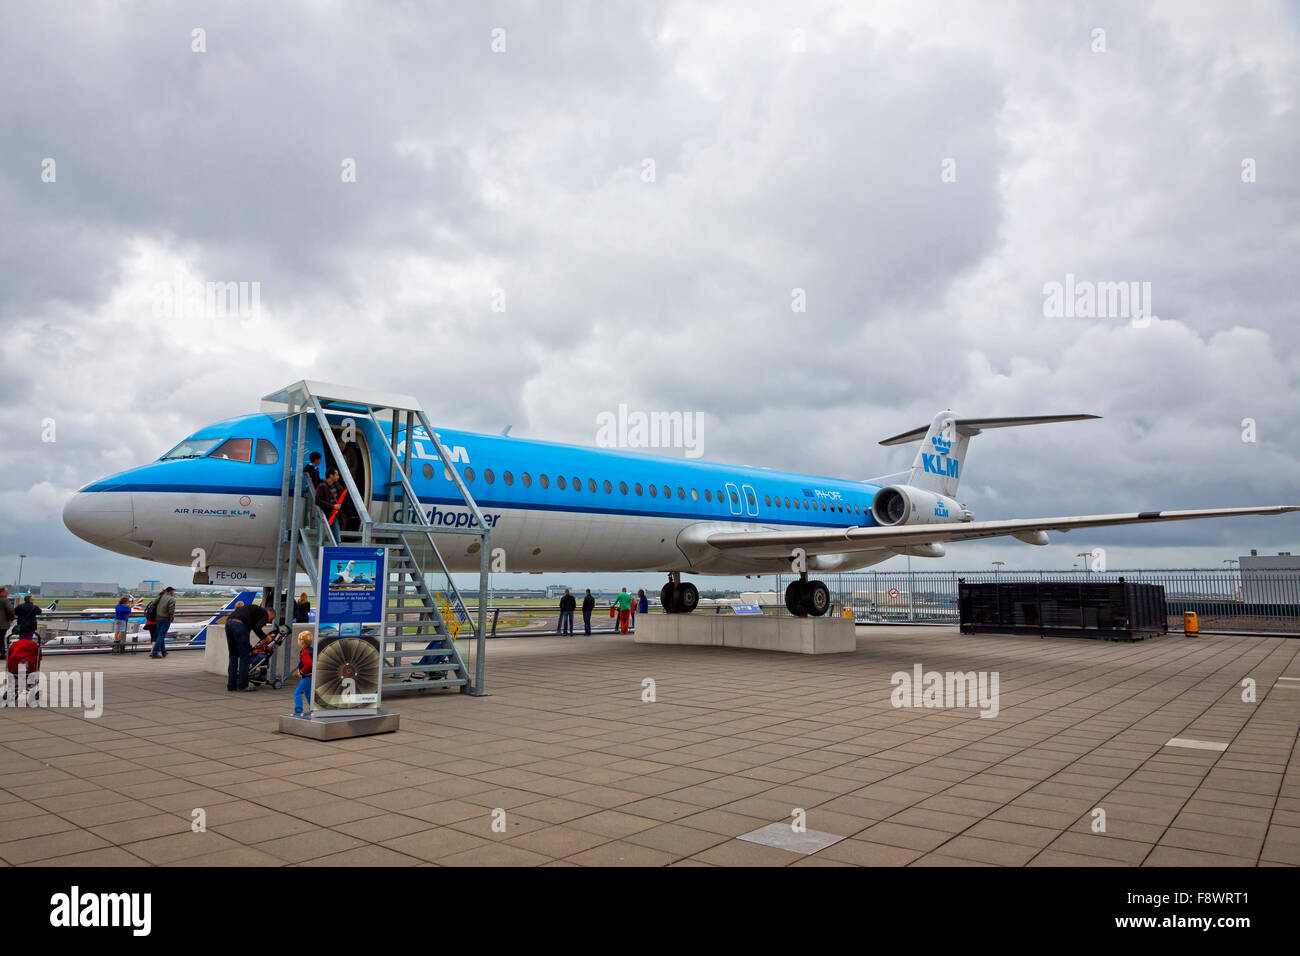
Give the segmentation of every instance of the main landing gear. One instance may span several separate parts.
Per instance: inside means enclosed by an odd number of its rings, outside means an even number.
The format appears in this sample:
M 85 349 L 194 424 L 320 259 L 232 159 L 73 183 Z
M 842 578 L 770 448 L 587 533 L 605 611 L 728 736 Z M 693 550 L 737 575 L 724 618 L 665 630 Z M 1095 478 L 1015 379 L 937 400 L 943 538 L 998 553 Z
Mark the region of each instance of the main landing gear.
M 825 615 L 830 607 L 831 600 L 829 591 L 825 584 L 819 581 L 809 581 L 804 573 L 798 581 L 791 582 L 787 587 L 785 593 L 785 601 L 787 608 L 792 615 L 819 617 Z
M 665 613 L 689 613 L 695 610 L 699 602 L 699 593 L 694 584 L 680 581 L 680 572 L 671 572 L 669 581 L 660 591 L 660 603 Z

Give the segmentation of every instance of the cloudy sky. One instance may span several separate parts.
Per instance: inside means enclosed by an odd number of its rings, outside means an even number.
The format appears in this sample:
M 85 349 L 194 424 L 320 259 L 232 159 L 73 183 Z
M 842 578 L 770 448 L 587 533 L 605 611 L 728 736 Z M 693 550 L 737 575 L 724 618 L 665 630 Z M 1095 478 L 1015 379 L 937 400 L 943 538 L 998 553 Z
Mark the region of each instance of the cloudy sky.
M 618 407 L 701 413 L 704 458 L 863 478 L 905 468 L 914 450 L 875 444 L 950 407 L 967 416 L 1093 411 L 1104 421 L 988 433 L 972 442 L 960 495 L 979 519 L 1300 501 L 1300 6 L 1293 2 L 1037 3 L 555 3 L 7 3 L 0 10 L 0 422 L 7 452 L 0 473 L 0 578 L 11 579 L 26 552 L 25 581 L 158 577 L 159 566 L 97 550 L 64 530 L 59 513 L 69 493 L 99 476 L 149 461 L 203 423 L 255 410 L 260 396 L 302 376 L 415 394 L 438 424 L 592 445 L 599 413 Z M 1300 551 L 1300 521 L 1286 517 L 1090 532 L 1037 549 L 1018 543 L 956 545 L 937 567 L 1069 567 L 1076 552 L 1105 546 L 1110 567 L 1214 566 L 1251 548 Z M 1074 281 L 1149 283 L 1153 320 L 1047 315 L 1044 287 Z M 261 315 L 253 323 L 158 310 L 160 283 L 260 282 Z

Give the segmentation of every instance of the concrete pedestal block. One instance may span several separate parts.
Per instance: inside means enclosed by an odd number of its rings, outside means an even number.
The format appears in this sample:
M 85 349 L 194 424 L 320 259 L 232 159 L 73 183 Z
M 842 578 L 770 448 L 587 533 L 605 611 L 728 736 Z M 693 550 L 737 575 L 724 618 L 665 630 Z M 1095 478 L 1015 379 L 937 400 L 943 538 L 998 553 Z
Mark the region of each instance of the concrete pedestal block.
M 399 730 L 399 714 L 380 711 L 376 714 L 327 716 L 311 718 L 283 714 L 279 719 L 279 732 L 325 741 L 393 732 Z
M 853 620 L 840 617 L 807 618 L 779 615 L 743 615 L 700 613 L 688 614 L 649 614 L 638 617 L 635 643 L 731 647 L 808 654 L 848 653 L 856 650 L 856 632 Z

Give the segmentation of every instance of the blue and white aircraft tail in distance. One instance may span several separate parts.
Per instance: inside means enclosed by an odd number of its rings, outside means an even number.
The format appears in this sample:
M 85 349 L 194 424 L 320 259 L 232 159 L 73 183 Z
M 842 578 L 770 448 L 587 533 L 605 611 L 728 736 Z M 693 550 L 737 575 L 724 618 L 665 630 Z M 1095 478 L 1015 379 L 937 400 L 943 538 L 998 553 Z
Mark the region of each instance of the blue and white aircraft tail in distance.
M 479 570 L 478 537 L 446 532 L 478 525 L 449 471 L 456 468 L 484 518 L 493 552 L 504 554 L 509 572 L 664 572 L 670 577 L 660 594 L 665 611 L 691 611 L 699 592 L 680 575 L 800 573 L 785 597 L 794 612 L 821 615 L 829 608 L 829 591 L 809 574 L 860 569 L 900 555 L 939 557 L 948 543 L 1006 535 L 1035 546 L 1047 544 L 1049 532 L 1190 519 L 1283 514 L 1300 506 L 1284 505 L 978 521 L 956 497 L 970 438 L 990 429 L 1096 419 L 1091 414 L 967 419 L 945 409 L 928 424 L 883 440 L 884 445 L 922 442 L 909 471 L 863 481 L 442 429 L 437 434 L 449 460 L 441 461 L 423 427 L 410 430 L 410 461 L 401 461 L 450 572 Z M 155 461 L 95 482 L 77 492 L 64 507 L 64 523 L 78 537 L 114 552 L 179 566 L 190 566 L 197 548 L 207 557 L 208 584 L 270 584 L 274 574 L 285 448 L 285 414 L 270 411 L 223 420 L 200 429 Z M 361 500 L 358 504 L 376 521 L 419 520 L 391 502 L 407 500 L 390 478 L 390 446 L 403 456 L 408 442 L 405 426 L 387 435 L 363 412 L 327 411 L 330 427 Z M 316 419 L 307 419 L 305 448 L 333 461 Z M 347 389 L 300 382 L 302 387 Z

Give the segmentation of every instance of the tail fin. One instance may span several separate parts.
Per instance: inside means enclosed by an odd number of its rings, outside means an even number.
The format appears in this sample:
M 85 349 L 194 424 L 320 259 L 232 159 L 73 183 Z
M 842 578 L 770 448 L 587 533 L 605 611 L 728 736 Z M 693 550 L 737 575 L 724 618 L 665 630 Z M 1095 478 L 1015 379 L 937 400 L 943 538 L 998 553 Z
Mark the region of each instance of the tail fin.
M 247 590 L 241 592 L 235 596 L 195 634 L 194 638 L 188 642 L 188 646 L 205 646 L 208 631 L 215 626 L 223 626 L 230 612 L 239 606 L 253 603 L 256 596 L 256 591 Z
M 1085 414 L 969 419 L 958 418 L 950 409 L 938 413 L 929 426 L 922 426 L 881 441 L 884 446 L 903 444 L 921 439 L 921 446 L 909 472 L 872 480 L 872 482 L 904 483 L 949 497 L 956 495 L 969 439 L 986 429 L 1096 419 L 1101 416 Z
M 54 611 L 57 609 L 58 601 L 59 600 L 55 599 L 49 605 L 45 607 L 44 611 Z

